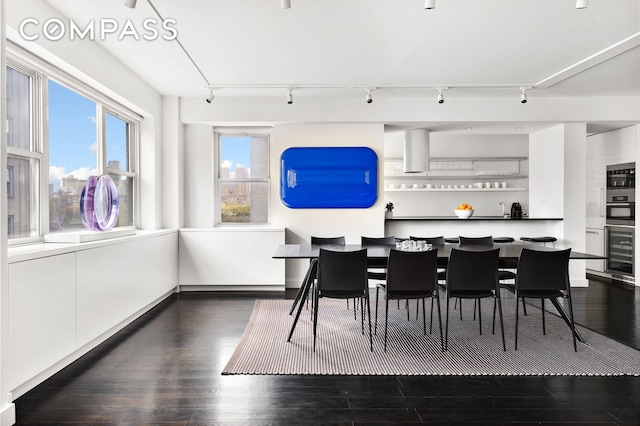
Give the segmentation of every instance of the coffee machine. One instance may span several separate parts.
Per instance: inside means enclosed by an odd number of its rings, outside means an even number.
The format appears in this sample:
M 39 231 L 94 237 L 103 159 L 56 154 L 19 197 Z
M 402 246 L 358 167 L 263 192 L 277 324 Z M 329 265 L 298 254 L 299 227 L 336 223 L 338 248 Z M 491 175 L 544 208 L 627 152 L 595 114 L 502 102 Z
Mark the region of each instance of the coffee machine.
M 514 202 L 511 207 L 510 216 L 513 219 L 522 219 L 523 216 L 522 207 L 519 202 Z

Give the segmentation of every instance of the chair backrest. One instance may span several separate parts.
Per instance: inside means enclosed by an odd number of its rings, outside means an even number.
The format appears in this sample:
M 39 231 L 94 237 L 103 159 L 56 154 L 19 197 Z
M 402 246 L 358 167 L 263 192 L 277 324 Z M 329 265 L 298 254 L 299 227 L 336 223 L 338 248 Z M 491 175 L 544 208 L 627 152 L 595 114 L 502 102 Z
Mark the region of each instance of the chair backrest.
M 499 253 L 500 249 L 476 250 L 467 250 L 452 248 L 449 258 L 446 281 L 447 291 L 452 290 L 492 290 L 497 289 L 498 283 L 498 269 Z
M 568 271 L 571 248 L 563 250 L 545 251 L 523 248 L 518 260 L 516 278 L 516 288 L 522 290 L 568 290 L 570 284 Z
M 425 242 L 434 246 L 444 246 L 445 244 L 445 240 L 444 236 L 430 237 L 424 237 L 410 236 L 410 240 L 420 240 L 427 241 Z
M 339 245 L 345 245 L 345 238 L 344 236 L 332 237 L 321 237 L 311 236 L 311 244 L 316 245 L 330 244 Z
M 361 247 L 374 246 L 389 246 L 396 247 L 396 240 L 395 236 L 383 237 L 369 237 L 361 236 Z
M 415 252 L 399 251 L 395 249 L 391 249 L 389 254 L 387 266 L 387 293 L 392 296 L 398 292 L 424 292 L 435 290 L 438 284 L 437 271 L 437 249 Z
M 493 236 L 479 237 L 471 237 L 459 236 L 460 247 L 472 245 L 477 246 L 489 246 L 487 247 L 493 246 Z
M 365 291 L 368 287 L 367 264 L 367 250 L 365 249 L 354 251 L 333 251 L 320 248 L 319 255 L 317 281 L 318 289 L 321 293 L 324 291 L 336 291 L 340 292 L 357 291 Z

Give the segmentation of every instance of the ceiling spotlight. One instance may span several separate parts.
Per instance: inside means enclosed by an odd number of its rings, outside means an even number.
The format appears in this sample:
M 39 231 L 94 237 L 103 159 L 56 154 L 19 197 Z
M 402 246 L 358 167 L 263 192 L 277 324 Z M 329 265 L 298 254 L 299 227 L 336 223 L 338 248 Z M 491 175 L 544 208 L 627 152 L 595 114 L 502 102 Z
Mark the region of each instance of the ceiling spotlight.
M 289 91 L 287 97 L 287 104 L 293 104 L 292 89 L 289 89 Z
M 438 103 L 440 104 L 444 103 L 444 101 L 443 90 L 440 88 L 437 89 L 438 93 L 438 97 L 437 95 Z
M 435 0 L 425 0 L 425 4 L 424 8 L 427 9 L 434 9 L 435 7 Z
M 281 0 L 281 8 L 283 9 L 287 9 L 291 8 L 291 1 L 289 0 Z
M 583 9 L 587 8 L 588 4 L 588 0 L 577 0 L 576 3 L 576 9 Z
M 527 103 L 527 98 L 526 89 L 523 87 L 521 87 L 521 93 L 520 100 L 522 104 Z
M 206 102 L 210 104 L 213 100 L 215 97 L 214 92 L 213 94 L 213 89 L 211 89 L 209 97 L 206 100 Z
M 367 89 L 366 102 L 369 104 L 371 104 L 373 101 L 371 94 L 371 90 L 369 89 Z
M 124 3 L 124 5 L 130 8 L 135 8 L 136 6 L 137 0 L 125 0 Z

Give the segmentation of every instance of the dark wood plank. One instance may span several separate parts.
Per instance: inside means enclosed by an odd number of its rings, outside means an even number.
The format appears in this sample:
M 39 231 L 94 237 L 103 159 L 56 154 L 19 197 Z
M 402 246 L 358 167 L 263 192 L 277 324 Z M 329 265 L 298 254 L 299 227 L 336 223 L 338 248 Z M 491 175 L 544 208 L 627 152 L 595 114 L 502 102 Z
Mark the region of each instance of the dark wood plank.
M 295 290 L 284 294 L 243 294 L 183 293 L 171 297 L 98 347 L 16 401 L 18 425 L 56 424 L 183 425 L 274 425 L 291 424 L 356 425 L 449 424 L 453 423 L 504 424 L 510 422 L 568 424 L 639 424 L 640 380 L 636 377 L 500 377 L 332 376 L 224 376 L 220 373 L 244 331 L 256 298 L 281 297 L 294 298 Z M 591 280 L 589 287 L 572 289 L 576 322 L 640 349 L 640 311 L 636 307 L 640 298 L 640 289 Z

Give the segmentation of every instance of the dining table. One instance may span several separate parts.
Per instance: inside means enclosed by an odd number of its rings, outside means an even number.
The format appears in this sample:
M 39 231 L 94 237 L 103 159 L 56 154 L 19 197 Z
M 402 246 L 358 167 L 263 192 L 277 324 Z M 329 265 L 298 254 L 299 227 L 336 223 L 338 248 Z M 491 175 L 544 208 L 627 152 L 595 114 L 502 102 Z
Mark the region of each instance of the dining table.
M 368 246 L 364 247 L 360 244 L 348 244 L 344 245 L 330 244 L 280 244 L 271 258 L 278 259 L 309 259 L 309 266 L 291 308 L 290 315 L 297 309 L 287 340 L 289 342 L 292 336 L 304 305 L 315 280 L 315 275 L 320 249 L 339 251 L 353 251 L 367 249 L 367 259 L 375 260 L 377 265 L 380 261 L 388 258 L 389 250 L 396 248 L 392 246 Z M 463 250 L 480 251 L 499 248 L 499 268 L 516 269 L 518 259 L 523 248 L 544 251 L 552 251 L 560 249 L 538 245 L 525 243 L 512 243 L 508 244 L 496 244 L 492 246 L 480 245 L 465 245 Z M 438 265 L 446 266 L 452 248 L 460 248 L 459 244 L 448 243 L 444 245 L 430 247 L 438 250 Z M 597 260 L 606 259 L 606 257 L 579 252 L 571 250 L 570 259 L 575 260 Z M 571 327 L 571 321 L 558 301 L 552 297 L 551 301 L 564 321 Z M 577 340 L 584 342 L 583 337 L 575 330 Z

